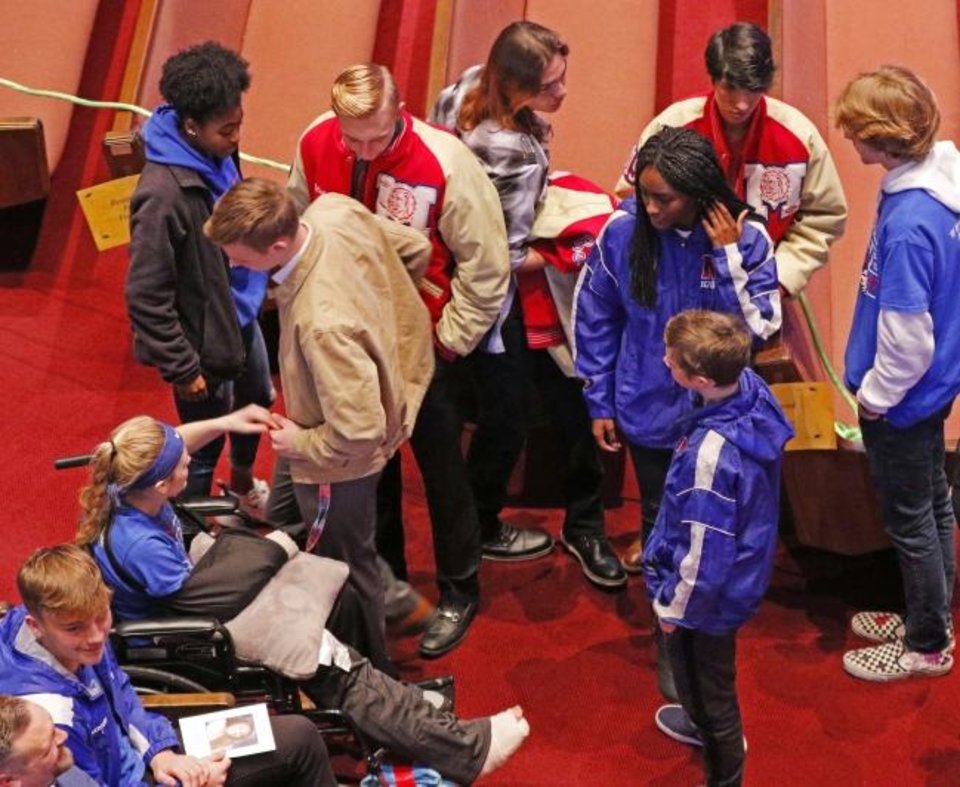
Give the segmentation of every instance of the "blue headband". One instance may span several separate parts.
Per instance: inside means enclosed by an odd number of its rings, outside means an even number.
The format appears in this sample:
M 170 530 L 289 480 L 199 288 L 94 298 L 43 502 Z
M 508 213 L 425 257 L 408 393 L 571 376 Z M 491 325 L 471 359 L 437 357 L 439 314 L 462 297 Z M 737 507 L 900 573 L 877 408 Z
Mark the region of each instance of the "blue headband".
M 175 470 L 182 456 L 184 447 L 183 439 L 174 428 L 162 422 L 158 422 L 164 433 L 164 443 L 159 453 L 149 468 L 124 491 L 133 491 L 147 488 L 169 477 Z

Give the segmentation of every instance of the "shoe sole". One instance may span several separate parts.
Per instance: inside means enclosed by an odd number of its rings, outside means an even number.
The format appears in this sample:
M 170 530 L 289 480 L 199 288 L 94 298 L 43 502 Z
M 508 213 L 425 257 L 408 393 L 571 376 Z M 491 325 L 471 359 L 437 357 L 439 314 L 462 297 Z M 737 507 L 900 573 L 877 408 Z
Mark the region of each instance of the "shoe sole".
M 703 747 L 703 739 L 682 735 L 671 729 L 662 723 L 658 715 L 655 715 L 655 723 L 658 729 L 664 734 L 671 739 L 684 744 L 699 748 Z
M 627 585 L 627 577 L 625 576 L 620 579 L 608 579 L 601 577 L 593 572 L 589 569 L 585 560 L 576 549 L 566 542 L 565 538 L 561 534 L 561 543 L 564 549 L 570 554 L 577 559 L 585 576 L 594 584 L 603 588 L 618 588 Z
M 675 741 L 698 748 L 703 748 L 703 741 L 699 738 L 693 738 L 681 735 L 661 724 L 660 720 L 655 714 L 655 724 L 660 731 L 668 737 Z M 748 743 L 745 735 L 743 738 L 743 747 L 745 755 L 748 751 Z
M 532 561 L 546 556 L 555 550 L 555 543 L 552 539 L 548 545 L 534 552 L 524 553 L 514 556 L 508 554 L 504 555 L 493 553 L 481 552 L 481 557 L 485 560 L 496 562 L 503 562 L 508 563 Z
M 952 667 L 942 671 L 905 671 L 898 673 L 889 673 L 885 674 L 873 672 L 869 670 L 861 668 L 857 665 L 848 665 L 845 661 L 842 668 L 849 674 L 854 677 L 868 682 L 887 683 L 916 678 L 933 678 L 946 676 L 952 671 Z

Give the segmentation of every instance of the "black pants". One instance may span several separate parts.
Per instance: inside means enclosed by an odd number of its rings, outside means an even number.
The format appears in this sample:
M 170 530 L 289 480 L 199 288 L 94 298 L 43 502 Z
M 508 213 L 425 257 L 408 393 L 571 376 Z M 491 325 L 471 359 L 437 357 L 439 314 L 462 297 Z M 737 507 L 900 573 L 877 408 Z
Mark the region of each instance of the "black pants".
M 321 707 L 340 709 L 353 721 L 362 733 L 397 756 L 428 765 L 458 784 L 470 784 L 477 778 L 489 751 L 491 742 L 491 726 L 488 718 L 462 720 L 450 712 L 438 710 L 424 698 L 422 690 L 418 687 L 398 681 L 371 667 L 368 661 L 351 652 L 353 666 L 348 672 L 335 667 L 320 667 L 316 676 L 304 684 L 304 690 Z
M 336 787 L 337 783 L 332 770 L 323 738 L 313 723 L 303 716 L 287 715 L 272 717 L 270 721 L 276 746 L 274 751 L 235 759 L 231 762 L 226 783 L 231 787 L 268 787 L 282 783 L 286 787 Z
M 672 451 L 668 449 L 650 448 L 630 443 L 629 448 L 639 491 L 641 498 L 641 543 L 646 543 L 656 521 L 664 488 L 667 473 L 672 455 Z
M 570 535 L 603 534 L 604 516 L 601 491 L 602 467 L 592 433 L 580 381 L 565 376 L 546 350 L 531 350 L 527 347 L 524 325 L 516 304 L 501 328 L 505 352 L 497 355 L 475 352 L 468 359 L 478 394 L 479 409 L 476 429 L 467 458 L 467 467 L 476 503 L 483 538 L 487 539 L 497 532 L 500 513 L 504 505 L 508 482 L 529 431 L 531 385 L 537 385 L 546 418 L 560 434 L 563 445 L 567 447 L 564 478 L 557 481 L 564 484 L 566 511 L 564 531 Z
M 385 639 L 384 589 L 375 546 L 376 514 L 376 490 L 380 473 L 375 473 L 363 478 L 331 484 L 329 505 L 325 527 L 315 550 L 316 554 L 346 562 L 350 568 L 348 583 L 355 591 L 361 602 L 360 611 L 364 618 L 363 625 L 369 651 L 367 655 L 377 668 L 395 675 L 396 669 L 388 657 Z M 296 483 L 291 478 L 289 461 L 280 456 L 276 461 L 267 514 L 269 522 L 286 531 L 301 544 L 318 513 L 318 484 Z
M 461 448 L 462 419 L 450 387 L 454 364 L 437 357 L 434 376 L 423 400 L 411 438 L 411 446 L 423 479 L 432 528 L 437 580 L 441 600 L 462 604 L 475 601 L 479 598 L 480 526 Z M 398 451 L 384 469 L 377 492 L 377 549 L 399 579 L 407 579 L 402 513 L 402 486 L 401 455 Z
M 742 784 L 745 756 L 744 752 L 742 723 L 736 689 L 736 632 L 720 635 L 712 635 L 679 627 L 664 638 L 679 699 L 688 715 L 700 731 L 704 744 L 704 755 L 708 787 L 738 787 Z

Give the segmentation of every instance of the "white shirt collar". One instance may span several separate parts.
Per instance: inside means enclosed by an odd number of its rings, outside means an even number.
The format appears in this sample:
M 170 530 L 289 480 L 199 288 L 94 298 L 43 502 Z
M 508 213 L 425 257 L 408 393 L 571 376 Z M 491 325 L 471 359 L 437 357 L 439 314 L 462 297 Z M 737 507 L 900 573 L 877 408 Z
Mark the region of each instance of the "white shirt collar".
M 275 284 L 279 285 L 284 283 L 292 273 L 296 266 L 302 258 L 310 242 L 312 234 L 312 228 L 306 223 L 301 221 L 300 226 L 304 227 L 306 231 L 306 235 L 303 243 L 291 259 L 272 274 L 271 278 Z

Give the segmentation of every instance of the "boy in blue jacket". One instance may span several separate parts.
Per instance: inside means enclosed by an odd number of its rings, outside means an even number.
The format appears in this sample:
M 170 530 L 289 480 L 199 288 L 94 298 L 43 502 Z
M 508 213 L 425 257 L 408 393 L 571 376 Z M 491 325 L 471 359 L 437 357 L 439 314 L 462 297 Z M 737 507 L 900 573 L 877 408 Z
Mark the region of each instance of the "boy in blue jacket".
M 148 784 L 216 787 L 233 782 L 254 785 L 278 784 L 308 786 L 336 784 L 321 736 L 311 722 L 302 716 L 282 716 L 271 719 L 277 750 L 240 759 L 235 764 L 221 754 L 201 759 L 179 753 L 180 743 L 169 721 L 145 710 L 107 642 L 111 625 L 110 594 L 93 559 L 79 547 L 67 545 L 37 550 L 25 563 L 18 574 L 18 588 L 24 603 L 10 610 L 0 624 L 0 693 L 22 696 L 47 709 L 57 727 L 65 731 L 75 764 L 99 785 L 131 787 Z
M 936 141 L 941 116 L 933 92 L 915 73 L 897 66 L 882 66 L 878 71 L 859 75 L 846 86 L 836 106 L 836 121 L 864 163 L 884 169 L 874 225 L 865 255 L 845 357 L 845 383 L 857 396 L 859 421 L 873 483 L 881 504 L 884 527 L 896 551 L 901 570 L 905 605 L 903 611 L 862 611 L 850 621 L 854 633 L 877 644 L 846 652 L 843 659 L 844 670 L 860 679 L 879 682 L 946 675 L 953 667 L 954 640 L 951 607 L 956 569 L 955 522 L 945 470 L 944 423 L 960 390 L 960 259 L 960 153 L 952 141 Z
M 735 658 L 737 629 L 755 614 L 770 580 L 777 535 L 781 460 L 784 444 L 794 433 L 766 384 L 749 367 L 752 339 L 740 317 L 708 311 L 689 310 L 672 317 L 666 325 L 664 362 L 677 383 L 691 393 L 694 404 L 672 458 L 656 523 L 643 555 L 646 585 L 665 643 L 681 705 L 663 705 L 656 714 L 657 726 L 672 738 L 704 747 L 707 784 L 716 787 L 742 784 L 745 746 L 737 696 Z

